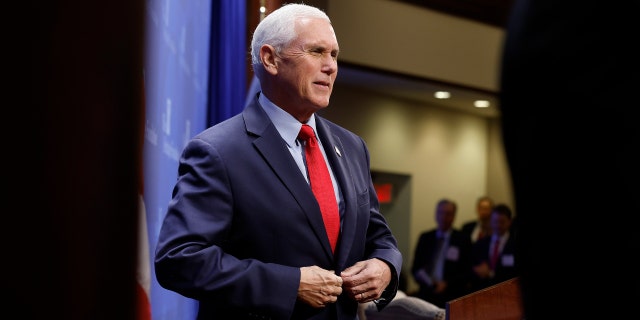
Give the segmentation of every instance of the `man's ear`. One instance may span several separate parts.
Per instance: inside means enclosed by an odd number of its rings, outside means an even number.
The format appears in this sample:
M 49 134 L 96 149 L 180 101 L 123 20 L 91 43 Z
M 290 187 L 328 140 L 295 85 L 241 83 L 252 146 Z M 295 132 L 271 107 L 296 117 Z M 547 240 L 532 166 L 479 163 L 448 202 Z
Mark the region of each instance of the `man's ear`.
M 260 58 L 264 68 L 267 72 L 274 75 L 277 74 L 277 58 L 274 46 L 264 44 L 260 49 Z

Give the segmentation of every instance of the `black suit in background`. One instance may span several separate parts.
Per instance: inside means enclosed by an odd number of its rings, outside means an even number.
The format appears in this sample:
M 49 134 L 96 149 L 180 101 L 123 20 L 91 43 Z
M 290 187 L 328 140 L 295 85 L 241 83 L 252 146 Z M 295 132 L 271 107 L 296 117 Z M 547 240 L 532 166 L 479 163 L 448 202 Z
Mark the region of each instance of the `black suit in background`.
M 456 229 L 452 229 L 449 238 L 449 244 L 445 256 L 443 274 L 443 280 L 447 282 L 447 287 L 445 291 L 441 293 L 434 292 L 435 287 L 418 282 L 419 286 L 419 292 L 415 295 L 442 308 L 445 308 L 446 302 L 464 295 L 468 293 L 471 273 L 471 242 L 468 235 Z M 434 259 L 434 255 L 437 245 L 437 229 L 433 229 L 422 233 L 418 240 L 414 254 L 414 260 L 412 266 L 412 274 L 415 275 L 418 270 L 422 268 L 430 269 Z
M 469 236 L 469 237 L 472 241 L 472 243 L 474 239 L 472 237 L 473 230 L 475 229 L 479 222 L 476 220 L 472 221 L 470 221 L 463 224 L 461 228 L 461 231 Z
M 474 243 L 480 239 L 477 238 L 473 239 L 473 233 L 480 221 L 476 220 L 472 220 L 474 221 L 469 221 L 463 224 L 460 230 L 467 235 L 470 239 L 472 243 Z M 485 237 L 490 236 L 490 234 L 489 234 L 482 236 Z
M 640 77 L 638 40 L 640 1 L 598 1 L 516 0 L 508 26 L 501 69 L 501 114 L 505 150 L 512 177 L 515 199 L 515 210 L 518 214 L 518 257 L 526 320 L 549 319 L 551 305 L 553 318 L 590 318 L 623 319 L 636 314 L 640 291 L 638 254 L 640 250 L 640 233 L 636 224 L 631 222 L 640 212 L 640 134 L 637 113 Z
M 471 280 L 471 291 L 477 291 L 510 279 L 518 276 L 516 261 L 515 257 L 516 251 L 516 244 L 514 235 L 511 233 L 498 257 L 493 277 L 489 278 L 481 278 L 474 274 Z M 474 243 L 472 247 L 472 265 L 474 266 L 484 262 L 489 263 L 491 254 L 490 253 L 490 249 L 493 238 L 492 236 L 487 236 Z

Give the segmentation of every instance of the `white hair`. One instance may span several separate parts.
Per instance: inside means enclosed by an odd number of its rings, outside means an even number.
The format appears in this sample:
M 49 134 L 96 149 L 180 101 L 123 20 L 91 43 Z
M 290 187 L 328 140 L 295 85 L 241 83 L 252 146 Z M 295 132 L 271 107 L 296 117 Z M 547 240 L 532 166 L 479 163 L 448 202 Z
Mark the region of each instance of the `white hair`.
M 266 16 L 258 25 L 254 31 L 251 43 L 251 52 L 252 64 L 255 74 L 263 72 L 263 67 L 260 60 L 260 49 L 265 43 L 273 46 L 277 53 L 281 52 L 288 44 L 296 38 L 295 24 L 298 19 L 305 18 L 315 18 L 324 19 L 331 22 L 328 16 L 324 11 L 312 6 L 300 3 L 290 3 L 284 5 Z

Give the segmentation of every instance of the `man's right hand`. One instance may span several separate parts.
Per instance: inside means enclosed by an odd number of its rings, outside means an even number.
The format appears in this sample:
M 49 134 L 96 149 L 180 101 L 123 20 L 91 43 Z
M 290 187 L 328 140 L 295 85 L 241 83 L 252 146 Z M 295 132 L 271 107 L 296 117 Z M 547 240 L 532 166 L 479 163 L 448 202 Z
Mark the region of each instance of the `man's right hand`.
M 300 267 L 301 277 L 298 293 L 298 299 L 316 308 L 324 307 L 328 304 L 337 302 L 337 298 L 342 292 L 342 278 L 334 273 L 333 271 L 323 269 L 317 266 L 312 266 L 308 267 Z

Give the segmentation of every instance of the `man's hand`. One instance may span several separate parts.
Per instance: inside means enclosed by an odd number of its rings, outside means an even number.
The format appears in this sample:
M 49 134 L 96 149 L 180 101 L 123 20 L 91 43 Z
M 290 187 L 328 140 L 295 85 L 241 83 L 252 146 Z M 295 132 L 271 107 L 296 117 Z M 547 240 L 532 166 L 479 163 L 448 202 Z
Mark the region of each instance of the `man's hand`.
M 344 289 L 352 298 L 360 303 L 372 301 L 380 298 L 384 290 L 391 281 L 391 271 L 388 265 L 383 261 L 375 258 L 364 261 L 361 261 L 350 267 L 344 270 L 341 274 L 343 281 Z
M 309 267 L 300 267 L 301 275 L 300 285 L 298 291 L 298 299 L 316 308 L 324 307 L 328 304 L 337 302 L 337 298 L 342 292 L 342 288 L 343 280 L 332 271 L 323 269 L 317 266 L 313 266 Z
M 434 282 L 428 274 L 426 270 L 424 268 L 420 268 L 414 275 L 415 280 L 420 284 L 428 286 L 433 286 Z
M 448 284 L 446 281 L 442 280 L 441 281 L 437 281 L 435 282 L 434 293 L 441 293 L 445 291 L 448 285 Z
M 478 277 L 484 279 L 492 277 L 492 271 L 488 264 L 489 263 L 483 262 L 473 267 L 473 271 L 475 272 Z

